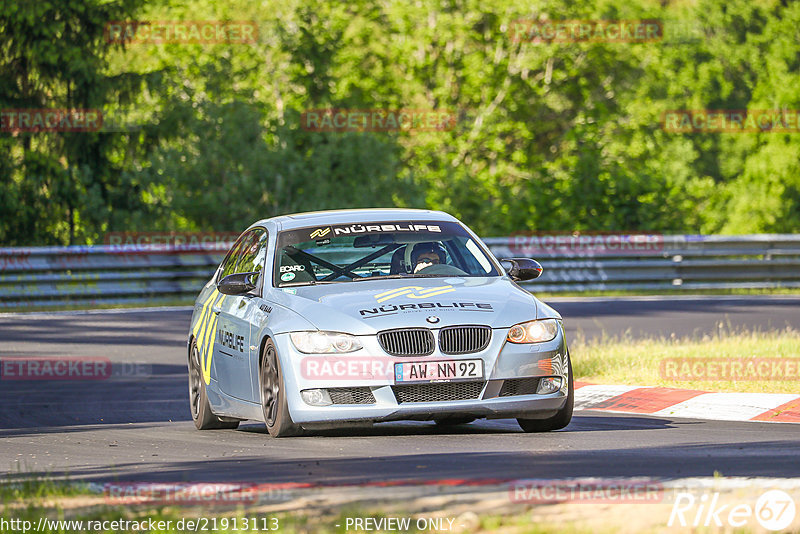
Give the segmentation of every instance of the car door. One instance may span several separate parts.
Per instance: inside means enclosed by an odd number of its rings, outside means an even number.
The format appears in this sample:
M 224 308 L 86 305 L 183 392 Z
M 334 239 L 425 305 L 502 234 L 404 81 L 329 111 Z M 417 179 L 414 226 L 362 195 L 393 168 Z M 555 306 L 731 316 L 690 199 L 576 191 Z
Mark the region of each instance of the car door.
M 267 249 L 267 231 L 262 228 L 254 228 L 245 233 L 241 239 L 241 244 L 236 251 L 237 258 L 233 273 L 258 272 L 262 273 L 257 282 L 257 289 L 245 295 L 225 295 L 223 299 L 217 303 L 217 309 L 212 311 L 218 314 L 215 354 L 216 370 L 220 388 L 225 393 L 236 398 L 254 402 L 250 361 L 253 356 L 250 349 L 250 325 L 255 309 L 254 299 L 260 292 Z

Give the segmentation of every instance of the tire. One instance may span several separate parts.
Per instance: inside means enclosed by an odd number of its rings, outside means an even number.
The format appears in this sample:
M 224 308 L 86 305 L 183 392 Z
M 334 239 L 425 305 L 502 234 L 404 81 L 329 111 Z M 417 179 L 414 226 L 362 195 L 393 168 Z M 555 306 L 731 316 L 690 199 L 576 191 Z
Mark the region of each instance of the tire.
M 302 428 L 298 425 L 294 424 L 289 413 L 280 363 L 273 341 L 269 338 L 264 346 L 262 353 L 259 377 L 262 411 L 267 430 L 273 438 L 297 436 L 302 434 Z
M 524 432 L 529 433 L 554 431 L 564 428 L 570 423 L 572 417 L 574 404 L 574 390 L 573 375 L 571 363 L 571 359 L 568 359 L 568 371 L 569 375 L 568 384 L 568 394 L 566 404 L 556 414 L 548 418 L 542 419 L 531 419 L 517 418 L 517 422 Z
M 213 413 L 209 404 L 205 385 L 201 377 L 200 357 L 198 348 L 195 340 L 193 340 L 190 348 L 189 369 L 189 391 L 190 409 L 193 421 L 198 430 L 225 429 L 236 429 L 239 424 L 238 420 L 224 420 Z
M 449 416 L 442 418 L 438 419 L 434 419 L 435 423 L 439 426 L 446 427 L 453 426 L 470 423 L 477 419 L 476 417 L 468 416 Z

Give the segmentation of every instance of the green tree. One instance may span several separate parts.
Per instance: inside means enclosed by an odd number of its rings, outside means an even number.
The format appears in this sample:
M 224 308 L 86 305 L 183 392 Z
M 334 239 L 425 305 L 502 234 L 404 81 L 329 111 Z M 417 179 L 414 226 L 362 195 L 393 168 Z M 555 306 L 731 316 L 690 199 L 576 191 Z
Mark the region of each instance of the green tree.
M 0 167 L 3 207 L 0 241 L 9 244 L 62 244 L 95 240 L 113 217 L 142 210 L 137 181 L 122 171 L 126 163 L 125 154 L 147 147 L 147 140 L 142 137 L 100 132 L 3 133 L 0 137 L 0 153 L 5 163 Z M 103 111 L 109 103 L 130 103 L 146 79 L 133 75 L 110 76 L 106 72 L 106 56 L 111 45 L 104 40 L 104 28 L 109 21 L 130 18 L 141 0 L 127 0 L 111 3 L 101 0 L 6 2 L 0 16 L 0 109 L 94 109 Z

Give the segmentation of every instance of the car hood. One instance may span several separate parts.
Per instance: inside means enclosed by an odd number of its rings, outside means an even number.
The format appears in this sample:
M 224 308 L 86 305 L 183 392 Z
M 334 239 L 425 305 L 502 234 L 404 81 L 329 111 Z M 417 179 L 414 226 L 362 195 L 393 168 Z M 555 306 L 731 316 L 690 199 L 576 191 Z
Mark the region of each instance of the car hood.
M 298 313 L 319 329 L 365 335 L 392 328 L 413 327 L 440 328 L 446 326 L 465 324 L 489 325 L 493 328 L 507 328 L 517 323 L 542 317 L 559 317 L 557 313 L 508 279 L 499 277 L 473 278 L 452 277 L 448 278 L 425 278 L 364 281 L 296 287 L 289 290 L 273 289 L 274 300 Z

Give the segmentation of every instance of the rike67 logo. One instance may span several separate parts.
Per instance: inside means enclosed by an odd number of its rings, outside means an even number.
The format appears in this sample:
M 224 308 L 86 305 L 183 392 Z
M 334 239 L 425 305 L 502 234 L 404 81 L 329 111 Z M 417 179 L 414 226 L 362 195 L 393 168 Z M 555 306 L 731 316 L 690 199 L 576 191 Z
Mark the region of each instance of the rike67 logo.
M 793 498 L 782 490 L 770 490 L 759 496 L 754 507 L 747 503 L 735 503 L 721 504 L 719 493 L 696 495 L 690 492 L 677 492 L 667 526 L 694 527 L 723 527 L 742 528 L 751 525 L 754 519 L 762 528 L 772 531 L 783 531 L 793 523 L 796 515 L 796 507 Z

